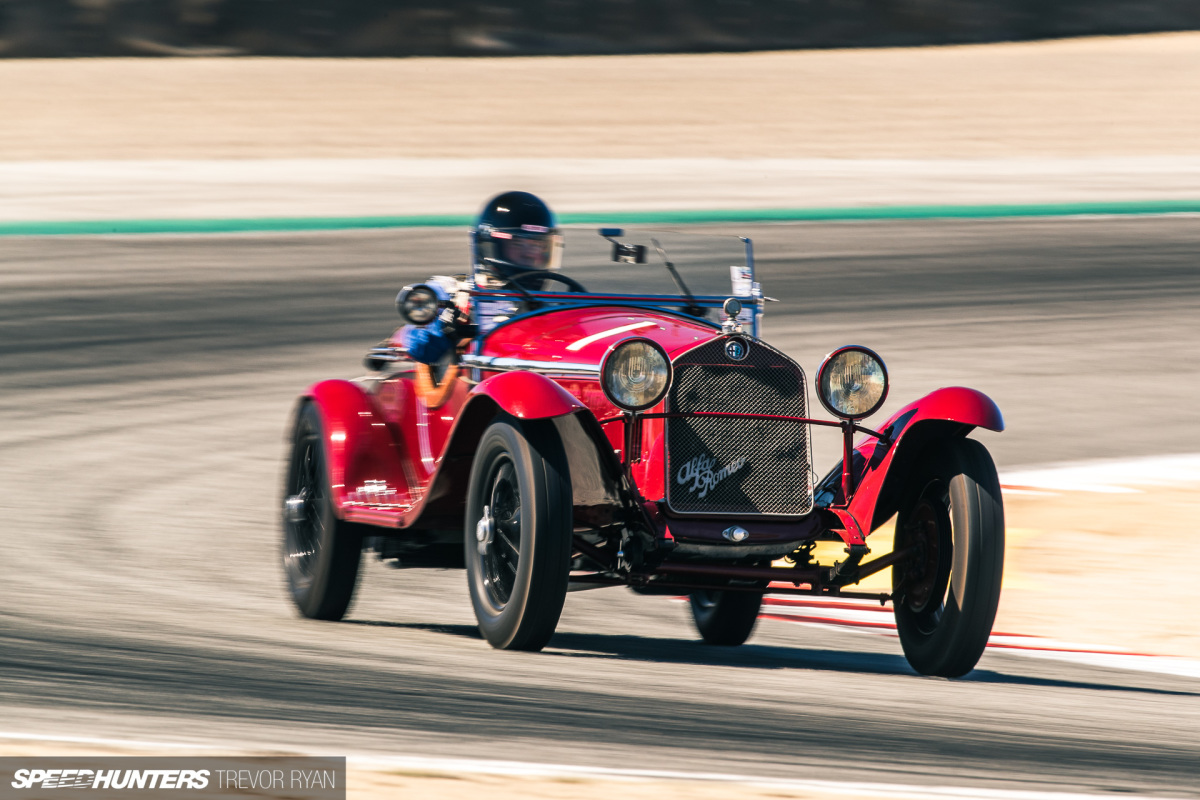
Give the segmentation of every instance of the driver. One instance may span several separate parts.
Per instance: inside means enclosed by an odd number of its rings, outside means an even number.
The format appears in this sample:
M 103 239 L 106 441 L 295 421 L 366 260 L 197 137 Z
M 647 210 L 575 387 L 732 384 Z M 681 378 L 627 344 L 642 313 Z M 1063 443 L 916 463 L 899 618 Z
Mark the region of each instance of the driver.
M 471 231 L 476 280 L 485 280 L 490 275 L 499 281 L 518 280 L 529 290 L 540 291 L 544 282 L 538 279 L 538 273 L 557 269 L 561 260 L 562 240 L 555 215 L 541 199 L 529 192 L 509 191 L 493 197 L 484 207 Z M 440 361 L 453 350 L 461 336 L 451 314 L 451 319 L 438 319 L 423 327 L 409 328 L 402 336 L 410 357 L 421 363 L 432 364 Z
M 546 204 L 536 196 L 527 192 L 511 191 L 492 198 L 481 212 L 472 231 L 476 269 L 502 280 L 509 279 L 543 270 L 557 270 L 561 262 L 562 239 L 555 216 Z M 536 289 L 541 287 L 534 285 L 526 287 Z M 534 276 L 534 284 L 541 284 Z

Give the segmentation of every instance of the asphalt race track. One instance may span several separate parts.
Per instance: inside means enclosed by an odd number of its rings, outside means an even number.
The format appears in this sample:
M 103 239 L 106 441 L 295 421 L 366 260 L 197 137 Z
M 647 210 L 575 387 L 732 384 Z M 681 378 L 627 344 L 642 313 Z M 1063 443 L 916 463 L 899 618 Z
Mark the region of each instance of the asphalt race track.
M 279 491 L 285 429 L 295 393 L 315 379 L 358 375 L 361 355 L 396 324 L 393 295 L 407 281 L 462 268 L 467 247 L 463 231 L 429 229 L 294 235 L 0 239 L 0 465 L 3 554 L 0 558 L 0 731 L 287 747 L 326 752 L 468 757 L 834 780 L 1200 796 L 1200 681 L 987 653 L 976 671 L 959 682 L 916 677 L 893 640 L 765 621 L 745 647 L 724 652 L 699 645 L 682 604 L 612 589 L 570 594 L 559 633 L 544 654 L 496 653 L 476 636 L 462 573 L 398 571 L 370 561 L 348 624 L 301 621 L 287 604 L 277 560 Z M 998 400 L 1011 430 L 981 437 L 1005 468 L 1065 460 L 1197 451 L 1200 440 L 1200 218 L 1168 218 L 754 226 L 763 288 L 782 302 L 770 306 L 765 335 L 813 371 L 822 355 L 840 343 L 867 343 L 886 358 L 893 380 L 890 409 L 940 384 L 975 385 Z M 823 441 L 819 465 L 833 460 L 837 441 Z

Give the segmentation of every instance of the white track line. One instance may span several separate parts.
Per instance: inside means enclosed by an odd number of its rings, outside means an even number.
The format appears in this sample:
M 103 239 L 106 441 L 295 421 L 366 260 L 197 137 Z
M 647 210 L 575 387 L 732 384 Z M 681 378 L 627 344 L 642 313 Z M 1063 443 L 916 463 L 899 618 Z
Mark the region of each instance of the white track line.
M 334 753 L 318 751 L 298 751 L 279 745 L 255 745 L 254 751 L 318 757 L 346 757 L 351 768 L 378 771 L 408 771 L 441 773 L 448 776 L 473 775 L 532 778 L 588 778 L 594 780 L 692 782 L 717 783 L 765 788 L 800 790 L 835 795 L 866 795 L 891 798 L 922 798 L 933 797 L 963 800 L 1111 800 L 1113 795 L 948 786 L 928 786 L 884 783 L 783 779 L 741 774 L 645 770 L 496 760 Z M 231 747 L 172 742 L 152 742 L 111 738 L 51 735 L 0 731 L 0 740 L 93 745 L 124 749 L 219 750 L 227 754 Z M 1150 800 L 1149 796 L 1122 794 L 1123 800 Z
M 8 732 L 0 731 L 0 740 L 17 740 L 35 742 L 45 742 L 82 744 L 133 749 L 143 748 L 150 749 L 187 749 L 225 751 L 229 749 L 214 745 L 134 740 L 64 735 L 52 735 L 21 732 Z

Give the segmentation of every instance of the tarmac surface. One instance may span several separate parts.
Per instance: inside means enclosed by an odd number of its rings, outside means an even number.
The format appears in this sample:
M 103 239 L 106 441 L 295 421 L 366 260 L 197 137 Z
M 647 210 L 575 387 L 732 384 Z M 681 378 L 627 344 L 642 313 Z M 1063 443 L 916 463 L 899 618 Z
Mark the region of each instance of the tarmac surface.
M 287 421 L 296 393 L 313 380 L 358 375 L 361 355 L 397 324 L 391 297 L 405 282 L 462 267 L 467 243 L 462 231 L 413 229 L 375 232 L 187 237 L 17 238 L 0 240 L 0 473 L 5 552 L 0 593 L 0 716 L 7 731 L 164 739 L 248 747 L 523 760 L 832 780 L 1200 796 L 1200 680 L 1033 660 L 989 651 L 973 674 L 958 681 L 919 678 L 907 667 L 896 641 L 765 621 L 742 649 L 716 650 L 699 645 L 682 605 L 611 589 L 570 595 L 556 638 L 543 654 L 496 653 L 477 637 L 461 572 L 396 571 L 370 561 L 347 624 L 298 620 L 286 600 L 278 560 L 278 495 Z M 1200 367 L 1200 218 L 1169 218 L 752 226 L 764 290 L 782 301 L 769 307 L 764 336 L 813 371 L 823 353 L 850 341 L 871 345 L 886 358 L 893 381 L 890 409 L 943 384 L 973 385 L 997 399 L 1010 430 L 981 436 L 1002 469 L 1074 459 L 1194 452 L 1200 439 L 1200 407 L 1194 401 Z M 836 457 L 832 441 L 818 443 L 818 469 Z

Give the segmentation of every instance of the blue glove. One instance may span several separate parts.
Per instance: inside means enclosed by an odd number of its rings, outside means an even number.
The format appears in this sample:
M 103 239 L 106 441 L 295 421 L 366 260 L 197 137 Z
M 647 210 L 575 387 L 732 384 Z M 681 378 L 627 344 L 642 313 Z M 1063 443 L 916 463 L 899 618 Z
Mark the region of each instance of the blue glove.
M 441 321 L 436 319 L 424 327 L 409 327 L 402 335 L 402 339 L 409 354 L 413 359 L 421 363 L 432 364 L 438 361 L 452 348 L 454 344 L 445 332 Z

